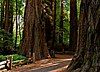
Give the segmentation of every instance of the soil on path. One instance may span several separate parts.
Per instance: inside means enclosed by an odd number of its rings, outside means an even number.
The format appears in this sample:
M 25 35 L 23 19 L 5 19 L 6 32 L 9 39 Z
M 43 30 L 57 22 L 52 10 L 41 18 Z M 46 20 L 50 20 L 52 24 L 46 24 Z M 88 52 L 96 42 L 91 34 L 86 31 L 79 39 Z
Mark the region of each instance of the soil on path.
M 56 54 L 56 58 L 46 59 L 34 62 L 36 63 L 34 64 L 30 64 L 16 67 L 12 67 L 14 68 L 8 72 L 63 72 L 63 70 L 67 68 L 69 64 L 70 63 L 73 56 L 74 55 L 66 55 Z

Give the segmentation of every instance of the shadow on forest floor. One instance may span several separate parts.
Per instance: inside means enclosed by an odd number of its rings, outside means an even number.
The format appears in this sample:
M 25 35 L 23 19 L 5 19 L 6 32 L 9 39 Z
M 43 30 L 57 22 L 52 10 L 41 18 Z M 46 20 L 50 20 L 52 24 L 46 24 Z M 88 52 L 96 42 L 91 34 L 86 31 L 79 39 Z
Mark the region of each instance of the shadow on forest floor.
M 54 55 L 57 57 L 55 58 L 47 59 L 39 60 L 41 61 L 36 61 L 35 64 L 31 64 L 20 66 L 15 67 L 11 70 L 8 72 L 62 72 L 60 71 L 68 67 L 69 64 L 72 59 L 73 55 L 59 54 Z

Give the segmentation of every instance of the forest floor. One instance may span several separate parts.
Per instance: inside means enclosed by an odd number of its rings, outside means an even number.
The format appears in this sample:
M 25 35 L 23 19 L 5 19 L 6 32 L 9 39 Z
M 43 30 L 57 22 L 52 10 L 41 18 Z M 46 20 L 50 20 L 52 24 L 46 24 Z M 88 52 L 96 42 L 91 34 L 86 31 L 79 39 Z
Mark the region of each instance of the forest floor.
M 16 67 L 13 67 L 12 70 L 8 71 L 9 72 L 64 72 L 64 71 L 68 66 L 72 59 L 73 55 L 57 54 L 56 53 L 56 58 L 46 59 L 34 62 L 36 63 L 34 64 L 30 64 Z

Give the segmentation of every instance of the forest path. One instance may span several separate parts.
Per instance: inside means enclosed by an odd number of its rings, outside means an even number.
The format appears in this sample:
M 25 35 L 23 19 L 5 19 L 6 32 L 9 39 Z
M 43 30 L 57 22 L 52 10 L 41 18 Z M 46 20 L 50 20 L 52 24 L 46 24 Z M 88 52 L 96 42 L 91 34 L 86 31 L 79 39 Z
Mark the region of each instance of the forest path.
M 36 63 L 35 64 L 31 64 L 18 67 L 14 68 L 10 71 L 8 72 L 63 72 L 64 69 L 68 67 L 69 63 L 70 63 L 73 56 L 71 55 L 61 55 L 57 54 L 56 57 L 56 58 L 49 59 L 39 60 L 41 61 L 36 61 Z
M 70 59 L 68 60 L 67 60 L 55 63 L 56 64 L 52 64 L 49 66 L 42 67 L 34 69 L 32 69 L 25 72 L 50 72 L 57 71 L 54 69 L 58 69 L 66 66 L 66 68 L 69 64 L 71 59 Z M 49 65 L 49 64 L 48 63 L 48 65 Z

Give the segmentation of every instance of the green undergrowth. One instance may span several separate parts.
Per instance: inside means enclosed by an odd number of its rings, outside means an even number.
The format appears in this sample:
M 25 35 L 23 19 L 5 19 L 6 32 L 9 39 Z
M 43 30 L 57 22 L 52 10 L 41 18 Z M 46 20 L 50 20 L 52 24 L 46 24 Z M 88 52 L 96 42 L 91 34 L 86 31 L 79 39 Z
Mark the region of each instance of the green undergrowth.
M 21 55 L 15 54 L 11 54 L 13 55 L 0 55 L 0 62 L 3 61 L 5 61 L 7 57 L 12 56 L 13 56 L 13 61 L 21 60 L 26 59 L 26 57 Z

